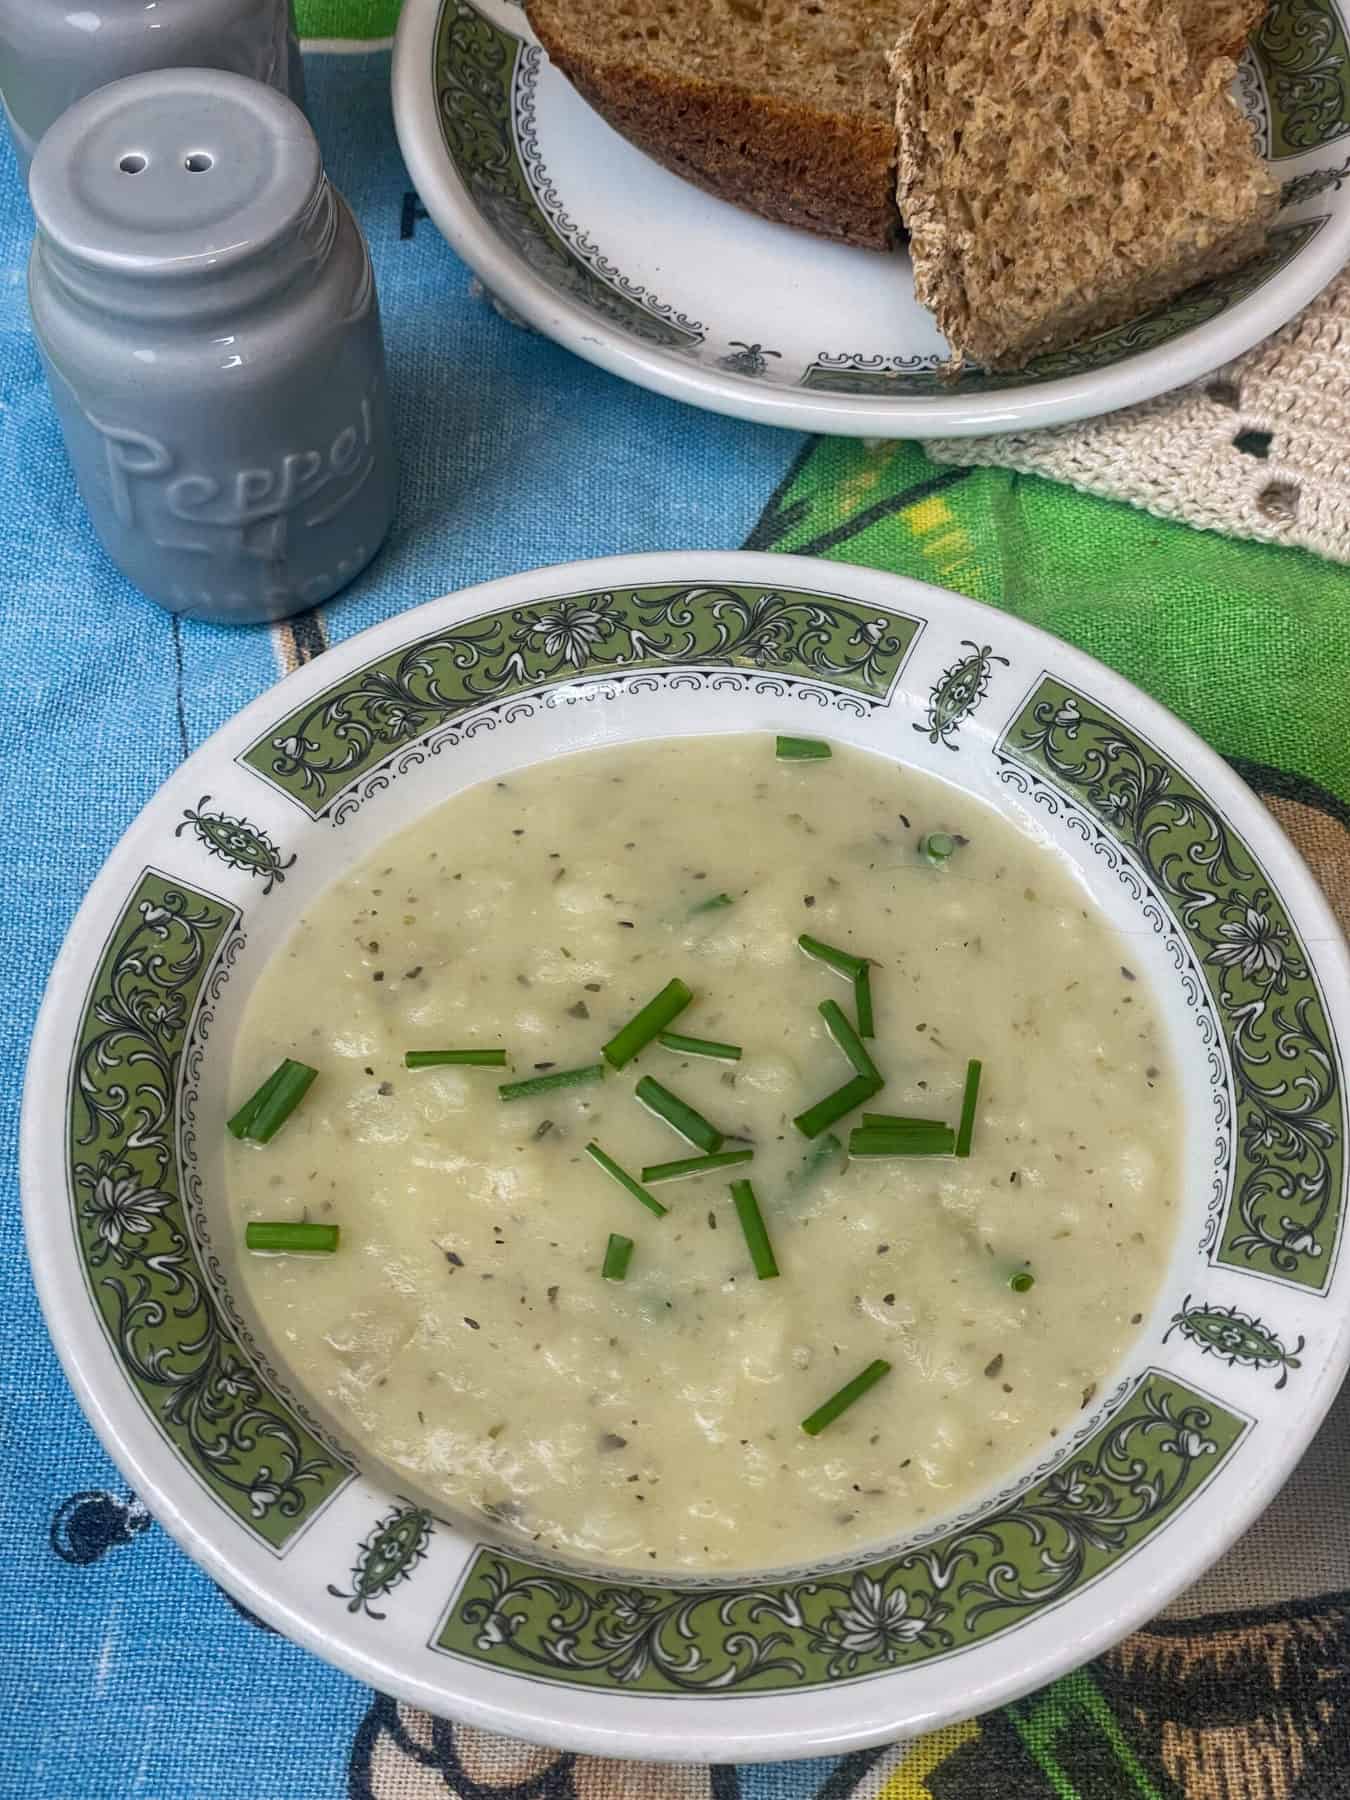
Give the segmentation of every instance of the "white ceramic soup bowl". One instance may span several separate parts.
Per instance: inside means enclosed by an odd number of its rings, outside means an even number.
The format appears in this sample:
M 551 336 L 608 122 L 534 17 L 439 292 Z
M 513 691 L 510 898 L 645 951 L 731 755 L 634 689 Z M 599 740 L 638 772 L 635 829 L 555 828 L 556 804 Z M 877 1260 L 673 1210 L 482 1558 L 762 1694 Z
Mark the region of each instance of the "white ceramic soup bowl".
M 71 1382 L 105 1444 L 162 1523 L 238 1600 L 292 1638 L 385 1692 L 487 1728 L 597 1753 L 735 1761 L 842 1751 L 987 1710 L 1064 1673 L 1152 1615 L 1217 1556 L 1273 1496 L 1321 1419 L 1350 1357 L 1342 1048 L 1350 1007 L 1345 946 L 1315 883 L 1264 809 L 1227 767 L 1171 716 L 1100 665 L 1026 625 L 944 591 L 860 568 L 739 552 L 630 557 L 531 573 L 433 602 L 333 649 L 249 706 L 184 765 L 130 828 L 92 887 L 54 970 L 36 1034 L 23 1118 L 23 1186 L 29 1248 L 48 1323 Z M 237 1234 L 221 1190 L 231 1053 L 249 991 L 304 907 L 384 839 L 462 788 L 579 747 L 745 729 L 823 735 L 937 774 L 1059 849 L 1129 942 L 1130 965 L 1158 994 L 1183 1084 L 1183 1204 L 1177 1247 L 1131 1357 L 1037 1463 L 919 1535 L 823 1568 L 674 1582 L 591 1576 L 455 1530 L 357 1467 L 352 1448 L 327 1440 L 286 1370 L 274 1366 L 237 1293 Z

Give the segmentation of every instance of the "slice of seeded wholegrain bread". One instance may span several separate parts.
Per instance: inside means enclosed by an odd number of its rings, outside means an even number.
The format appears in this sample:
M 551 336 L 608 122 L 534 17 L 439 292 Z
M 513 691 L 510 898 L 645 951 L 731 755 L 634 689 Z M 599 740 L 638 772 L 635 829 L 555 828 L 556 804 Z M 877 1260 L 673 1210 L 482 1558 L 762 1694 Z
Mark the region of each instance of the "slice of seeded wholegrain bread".
M 895 127 L 885 56 L 896 35 L 896 0 L 626 0 L 525 0 L 529 22 L 553 61 L 599 113 L 625 137 L 669 168 L 718 196 L 768 217 L 859 245 L 885 249 L 900 227 L 894 195 Z
M 1236 62 L 1240 57 L 1249 39 L 1262 23 L 1269 8 L 1270 0 L 1177 0 L 1180 21 L 1192 58 L 1202 67 L 1214 58 L 1222 56 Z
M 1031 356 L 1132 318 L 1196 282 L 1244 262 L 1261 247 L 1278 203 L 1279 187 L 1256 154 L 1252 134 L 1227 92 L 1233 64 L 1220 58 L 1198 68 L 1190 56 L 1177 19 L 1146 0 L 996 0 L 975 8 L 966 0 L 922 0 L 903 28 L 890 62 L 897 89 L 900 207 L 910 231 L 916 294 L 934 313 L 956 356 L 992 367 L 1021 368 Z

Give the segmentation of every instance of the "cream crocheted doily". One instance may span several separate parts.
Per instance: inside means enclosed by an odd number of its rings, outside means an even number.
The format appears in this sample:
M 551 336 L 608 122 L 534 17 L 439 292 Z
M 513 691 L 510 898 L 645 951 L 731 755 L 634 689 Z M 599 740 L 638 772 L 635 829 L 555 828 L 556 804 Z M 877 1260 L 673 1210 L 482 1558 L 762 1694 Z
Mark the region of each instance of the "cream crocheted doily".
M 1127 502 L 1157 515 L 1233 536 L 1302 547 L 1330 559 L 1350 563 L 1350 275 L 1344 271 L 1308 308 L 1272 337 L 1205 379 L 1176 392 L 1082 424 L 980 438 L 930 440 L 924 447 L 935 460 L 946 464 L 1005 467 L 1061 481 L 1088 492 Z

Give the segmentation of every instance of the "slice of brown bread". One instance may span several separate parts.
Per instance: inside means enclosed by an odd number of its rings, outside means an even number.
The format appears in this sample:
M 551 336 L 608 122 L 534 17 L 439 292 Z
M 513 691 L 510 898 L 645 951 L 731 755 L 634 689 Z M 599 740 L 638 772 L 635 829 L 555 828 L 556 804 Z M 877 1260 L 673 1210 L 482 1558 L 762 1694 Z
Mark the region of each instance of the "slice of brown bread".
M 975 8 L 966 0 L 924 0 L 905 26 L 890 63 L 897 86 L 900 207 L 910 231 L 916 295 L 933 310 L 956 355 L 993 367 L 1018 368 L 1034 355 L 1135 316 L 1200 280 L 1238 265 L 1262 247 L 1280 188 L 1256 154 L 1251 131 L 1226 92 L 1233 64 L 1221 59 L 1200 67 L 1191 59 L 1177 20 L 1147 0 L 994 0 Z
M 898 25 L 895 0 L 612 0 L 525 0 L 530 24 L 554 62 L 610 125 L 657 160 L 715 195 L 777 220 L 868 247 L 886 248 L 900 227 L 894 197 L 895 130 L 886 56 Z
M 894 241 L 901 225 L 895 202 L 896 145 L 894 99 L 884 65 L 901 22 L 919 0 L 525 0 L 530 23 L 553 61 L 614 128 L 662 164 L 718 196 L 770 218 L 862 246 L 884 248 Z M 1201 65 L 1218 53 L 1236 56 L 1269 0 L 1177 0 L 1189 45 Z

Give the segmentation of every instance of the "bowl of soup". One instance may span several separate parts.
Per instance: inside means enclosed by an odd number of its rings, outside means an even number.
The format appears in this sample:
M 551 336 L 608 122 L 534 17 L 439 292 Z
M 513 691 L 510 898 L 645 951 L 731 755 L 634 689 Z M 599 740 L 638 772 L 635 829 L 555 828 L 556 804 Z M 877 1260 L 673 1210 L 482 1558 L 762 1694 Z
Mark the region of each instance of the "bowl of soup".
M 1345 1373 L 1344 944 L 1310 875 L 1251 793 L 1177 721 L 1090 658 L 965 598 L 875 572 L 790 558 L 715 553 L 626 558 L 535 572 L 436 601 L 346 642 L 248 707 L 171 778 L 107 861 L 54 969 L 35 1040 L 22 1129 L 29 1253 L 54 1341 L 93 1424 L 155 1515 L 243 1605 L 364 1681 L 433 1711 L 555 1745 L 637 1756 L 729 1760 L 836 1752 L 970 1716 L 1053 1679 L 1149 1617 L 1232 1541 L 1288 1475 Z

